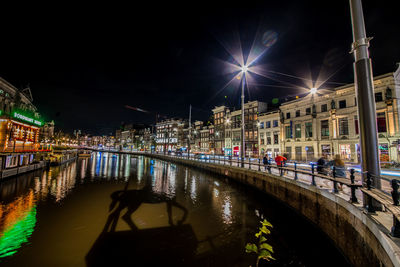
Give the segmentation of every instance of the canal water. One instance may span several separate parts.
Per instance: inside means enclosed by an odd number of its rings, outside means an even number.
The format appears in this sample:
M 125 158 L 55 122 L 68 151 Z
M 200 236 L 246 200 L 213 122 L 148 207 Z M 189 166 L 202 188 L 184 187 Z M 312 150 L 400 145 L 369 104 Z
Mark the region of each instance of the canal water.
M 0 266 L 215 266 L 256 266 L 257 254 L 246 254 L 245 249 L 246 243 L 257 243 L 255 236 L 262 220 L 266 219 L 272 224 L 271 233 L 266 236 L 268 244 L 272 246 L 274 259 L 269 262 L 260 261 L 260 266 L 349 266 L 348 262 L 328 238 L 311 224 L 282 203 L 253 189 L 244 187 L 226 179 L 183 166 L 149 158 L 107 153 L 93 153 L 91 158 L 81 159 L 63 166 L 53 167 L 46 171 L 38 171 L 0 182 Z

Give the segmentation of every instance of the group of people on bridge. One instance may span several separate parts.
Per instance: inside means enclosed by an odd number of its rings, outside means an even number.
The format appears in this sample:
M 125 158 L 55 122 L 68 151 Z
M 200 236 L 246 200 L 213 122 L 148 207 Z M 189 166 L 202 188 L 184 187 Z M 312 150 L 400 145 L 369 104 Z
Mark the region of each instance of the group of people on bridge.
M 318 174 L 325 175 L 329 175 L 330 173 L 329 169 L 332 169 L 332 173 L 331 171 L 332 176 L 339 177 L 346 177 L 345 169 L 345 165 L 343 161 L 340 156 L 341 155 L 335 155 L 334 159 L 330 161 L 327 161 L 326 155 L 322 155 L 317 161 L 317 167 L 316 169 Z M 287 154 L 283 154 L 283 156 L 278 154 L 275 158 L 274 160 L 277 166 L 280 167 L 286 167 L 287 165 L 288 156 Z M 266 167 L 271 164 L 272 159 L 266 154 L 263 158 L 263 163 Z

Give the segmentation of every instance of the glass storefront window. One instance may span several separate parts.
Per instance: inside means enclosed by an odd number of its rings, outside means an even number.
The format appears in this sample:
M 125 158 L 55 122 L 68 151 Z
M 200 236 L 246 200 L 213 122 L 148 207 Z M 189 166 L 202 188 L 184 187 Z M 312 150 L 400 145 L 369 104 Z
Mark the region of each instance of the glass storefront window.
M 351 151 L 350 144 L 342 144 L 339 146 L 340 154 L 341 158 L 346 160 L 350 160 L 351 158 Z
M 322 155 L 329 157 L 331 153 L 331 150 L 330 145 L 321 145 L 321 149 Z

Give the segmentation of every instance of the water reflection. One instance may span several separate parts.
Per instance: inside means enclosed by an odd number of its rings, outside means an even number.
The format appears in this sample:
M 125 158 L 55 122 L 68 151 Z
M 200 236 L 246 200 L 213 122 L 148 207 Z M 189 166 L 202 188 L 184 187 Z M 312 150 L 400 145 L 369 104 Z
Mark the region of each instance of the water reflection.
M 9 204 L 0 204 L 0 258 L 6 257 L 15 254 L 22 244 L 27 242 L 33 231 L 36 223 L 36 208 L 33 190 L 31 190 L 25 195 L 19 197 Z
M 245 245 L 254 234 L 261 218 L 266 218 L 275 226 L 271 237 L 271 244 L 276 252 L 277 263 L 282 265 L 291 263 L 300 265 L 293 255 L 299 258 L 315 254 L 326 255 L 324 250 L 339 259 L 340 255 L 333 253 L 334 248 L 320 245 L 325 241 L 312 242 L 319 245 L 306 251 L 299 252 L 299 242 L 305 238 L 289 224 L 295 215 L 289 211 L 286 217 L 282 218 L 282 213 L 286 209 L 264 195 L 258 200 L 253 192 L 249 193 L 217 177 L 192 169 L 158 160 L 121 154 L 103 153 L 92 153 L 91 157 L 45 171 L 34 172 L 0 183 L 0 254 L 8 262 L 1 262 L 6 266 L 24 266 L 29 259 L 30 265 L 42 265 L 57 266 L 60 262 L 69 266 L 84 265 L 86 255 L 89 262 L 91 256 L 98 254 L 112 256 L 105 248 L 112 244 L 110 251 L 120 254 L 147 253 L 140 249 L 148 245 L 150 253 L 154 247 L 162 247 L 169 251 L 174 250 L 177 256 L 184 255 L 196 262 L 195 266 L 248 266 L 252 264 L 244 250 Z M 296 224 L 301 224 L 300 219 L 296 216 Z M 34 238 L 29 238 L 35 228 Z M 139 248 L 132 253 L 132 247 Z M 303 230 L 305 225 L 296 227 Z M 124 236 L 121 241 L 120 235 L 122 231 Z M 35 230 L 36 218 L 39 222 Z M 65 257 L 66 251 L 72 254 Z M 179 249 L 173 246 L 179 243 Z

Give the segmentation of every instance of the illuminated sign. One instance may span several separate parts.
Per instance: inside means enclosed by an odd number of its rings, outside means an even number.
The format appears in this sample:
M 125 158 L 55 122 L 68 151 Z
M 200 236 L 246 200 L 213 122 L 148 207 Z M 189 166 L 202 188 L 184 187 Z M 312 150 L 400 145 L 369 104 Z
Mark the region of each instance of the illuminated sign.
M 2 110 L 0 110 L 0 115 L 2 115 Z
M 27 116 L 21 114 L 17 112 L 13 112 L 12 115 L 12 117 L 29 123 L 39 126 L 42 126 L 43 123 L 40 121 Z

